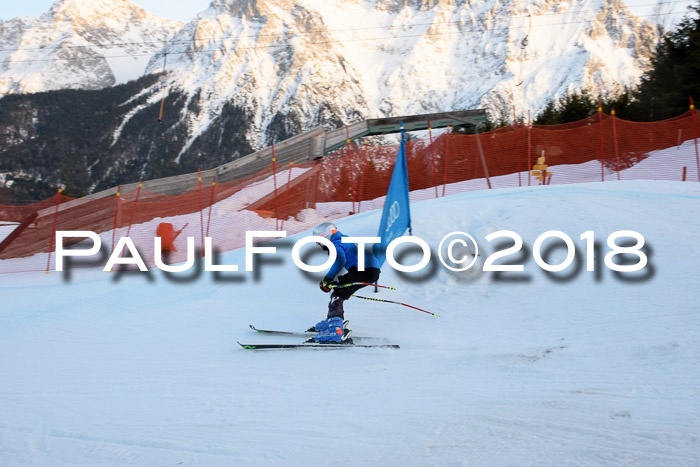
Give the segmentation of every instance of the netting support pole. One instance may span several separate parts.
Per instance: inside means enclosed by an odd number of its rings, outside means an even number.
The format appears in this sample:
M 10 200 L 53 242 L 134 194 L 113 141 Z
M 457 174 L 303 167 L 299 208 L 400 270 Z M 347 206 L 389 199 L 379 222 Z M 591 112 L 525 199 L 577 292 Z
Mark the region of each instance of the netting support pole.
M 514 116 L 513 124 L 515 132 L 516 155 L 517 163 L 518 175 L 519 187 L 522 187 L 521 172 L 522 172 L 521 163 L 519 143 L 519 138 L 518 136 L 519 130 L 516 112 L 515 110 L 515 106 L 513 106 L 513 110 Z
M 600 146 L 600 153 L 601 175 L 601 182 L 604 182 L 604 144 L 603 121 L 603 111 L 602 104 L 599 100 L 598 106 L 599 122 Z
M 427 123 L 428 125 L 429 137 L 431 160 L 433 180 L 433 184 L 435 189 L 435 198 L 438 198 L 438 190 L 437 175 L 436 170 L 437 170 L 435 157 L 435 153 L 433 145 L 432 131 L 431 126 L 431 122 L 429 119 Z
M 443 164 L 444 165 L 443 176 L 443 184 L 442 197 L 444 197 L 446 193 L 447 171 L 448 164 L 449 144 L 449 136 L 451 131 L 451 127 L 449 124 L 447 127 L 447 131 L 445 139 L 445 152 Z
M 528 186 L 531 186 L 531 166 L 532 168 L 531 159 L 531 134 L 532 130 L 531 115 L 528 109 L 528 143 L 527 156 Z
M 488 188 L 493 189 L 491 184 L 485 157 L 481 143 L 479 134 L 478 130 L 478 126 L 475 126 L 476 139 L 479 152 Z
M 204 254 L 204 226 L 203 215 L 202 192 L 202 181 L 201 170 L 202 169 L 198 168 L 198 196 L 200 219 L 200 239 L 203 256 Z
M 289 192 L 291 180 L 292 171 L 293 167 L 293 161 L 290 161 L 289 169 L 288 174 L 288 179 L 285 190 L 285 198 L 284 215 L 280 225 L 280 231 L 285 227 L 283 227 L 285 219 L 288 217 L 289 207 Z
M 205 238 L 209 236 L 210 228 L 212 213 L 213 206 L 215 198 L 216 180 L 215 178 L 212 182 L 211 189 L 211 194 L 210 198 L 207 225 L 206 229 Z
M 313 202 L 309 206 L 316 210 L 318 197 L 320 180 L 321 176 L 321 171 L 323 167 L 323 163 L 322 160 L 316 163 L 315 168 L 317 169 L 314 175 L 314 187 L 311 193 L 312 198 L 306 198 L 309 199 L 313 199 Z
M 50 244 L 47 262 L 46 274 L 48 274 L 50 269 L 51 255 L 54 248 L 54 243 L 56 235 L 57 223 L 57 217 L 59 209 L 60 201 L 62 190 L 62 188 L 59 188 L 56 197 L 56 202 L 53 223 L 52 228 L 52 232 L 50 240 Z
M 349 160 L 350 167 L 351 183 L 351 192 L 352 208 L 352 212 L 355 213 L 355 180 L 353 164 L 353 159 L 350 146 L 349 128 L 346 124 L 346 149 Z
M 311 204 L 311 189 L 312 181 L 314 180 L 314 176 L 309 176 L 311 177 L 307 177 L 306 189 L 306 193 L 304 199 L 305 200 L 304 207 L 306 209 L 310 208 Z M 312 171 L 316 170 L 316 166 L 315 166 L 310 170 Z
M 272 164 L 273 178 L 274 198 L 275 222 L 276 230 L 280 230 L 278 224 L 279 219 L 278 206 L 277 194 L 276 171 L 276 161 L 274 145 L 271 146 L 272 156 Z
M 367 148 L 369 143 L 366 140 L 363 149 L 363 166 L 360 172 L 360 183 L 358 197 L 358 213 L 361 212 L 361 204 L 363 197 L 363 192 L 365 175 L 365 171 L 367 163 Z
M 617 117 L 615 115 L 615 109 L 611 109 L 611 114 L 613 126 L 613 133 L 615 153 L 616 163 L 616 168 L 617 178 L 620 182 L 620 171 L 619 150 L 618 141 L 616 127 L 616 121 Z
M 118 217 L 119 206 L 121 186 L 119 184 L 115 197 L 115 203 L 113 223 L 113 233 L 110 254 L 114 252 L 115 245 L 116 241 L 116 233 Z
M 127 231 L 126 237 L 129 237 L 130 235 L 131 228 L 133 224 L 134 219 L 138 201 L 139 201 L 140 194 L 142 187 L 142 183 L 140 182 L 138 186 L 137 193 L 131 213 L 131 214 Z M 126 248 L 126 244 L 120 254 L 120 258 L 122 256 Z
M 697 168 L 698 180 L 700 183 L 700 157 L 698 147 L 698 139 L 696 121 L 696 114 L 693 97 L 690 97 L 690 107 L 692 119 L 693 131 L 694 144 L 695 148 L 696 160 Z

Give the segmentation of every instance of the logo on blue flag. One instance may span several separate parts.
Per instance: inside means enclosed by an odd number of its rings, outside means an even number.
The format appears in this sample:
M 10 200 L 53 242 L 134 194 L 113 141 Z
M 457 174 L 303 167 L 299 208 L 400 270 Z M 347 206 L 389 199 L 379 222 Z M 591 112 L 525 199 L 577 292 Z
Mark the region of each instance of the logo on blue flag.
M 403 122 L 400 122 L 401 142 L 383 209 L 378 235 L 381 239 L 381 243 L 374 246 L 374 254 L 381 266 L 386 258 L 386 248 L 392 240 L 403 235 L 407 229 L 411 232 L 409 201 L 409 190 L 407 164 Z

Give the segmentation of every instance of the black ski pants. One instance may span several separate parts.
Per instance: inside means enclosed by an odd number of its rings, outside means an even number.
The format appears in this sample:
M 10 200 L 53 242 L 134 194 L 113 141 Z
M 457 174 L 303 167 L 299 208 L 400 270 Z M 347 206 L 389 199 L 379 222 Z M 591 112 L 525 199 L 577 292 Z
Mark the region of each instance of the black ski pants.
M 332 292 L 329 305 L 328 318 L 337 317 L 344 318 L 343 302 L 348 299 L 357 291 L 366 286 L 361 284 L 348 287 L 332 289 Z M 367 268 L 363 271 L 359 271 L 356 267 L 351 267 L 346 274 L 338 277 L 336 281 L 339 285 L 347 284 L 357 282 L 375 283 L 378 279 L 380 274 L 380 269 L 376 268 Z

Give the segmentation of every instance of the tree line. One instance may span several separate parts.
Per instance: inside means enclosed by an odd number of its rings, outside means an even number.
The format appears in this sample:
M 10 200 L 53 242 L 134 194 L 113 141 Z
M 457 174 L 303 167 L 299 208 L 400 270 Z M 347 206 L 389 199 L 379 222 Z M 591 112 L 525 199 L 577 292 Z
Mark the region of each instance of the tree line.
M 536 116 L 535 123 L 545 125 L 567 123 L 587 118 L 598 111 L 600 101 L 605 112 L 609 113 L 614 109 L 617 117 L 632 121 L 657 121 L 677 116 L 689 110 L 689 97 L 700 99 L 700 0 L 697 5 L 688 7 L 692 12 L 685 15 L 675 30 L 663 36 L 656 49 L 651 61 L 649 70 L 644 74 L 638 86 L 627 89 L 612 98 L 603 98 L 585 90 L 572 92 L 560 98 L 549 101 L 544 109 Z

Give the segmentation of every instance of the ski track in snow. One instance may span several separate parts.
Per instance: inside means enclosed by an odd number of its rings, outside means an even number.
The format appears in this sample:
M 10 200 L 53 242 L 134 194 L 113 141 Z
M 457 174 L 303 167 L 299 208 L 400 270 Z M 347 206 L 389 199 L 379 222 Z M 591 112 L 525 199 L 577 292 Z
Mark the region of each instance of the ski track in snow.
M 536 236 L 554 227 L 572 236 L 584 265 L 585 245 L 577 236 L 592 229 L 606 252 L 605 237 L 618 229 L 632 229 L 644 234 L 650 252 L 650 279 L 635 283 L 621 280 L 605 267 L 598 275 L 581 269 L 568 281 L 554 281 L 537 268 L 530 254 L 523 273 L 507 273 L 501 283 L 489 272 L 450 273 L 439 265 L 428 278 L 418 281 L 384 267 L 380 282 L 396 286 L 397 291 L 376 294 L 439 312 L 439 319 L 399 306 L 351 299 L 345 309 L 355 335 L 383 337 L 402 349 L 348 349 L 329 351 L 245 351 L 235 342 L 296 342 L 299 338 L 260 336 L 247 329 L 248 324 L 281 329 L 302 329 L 324 317 L 327 297 L 317 289 L 317 277 L 305 277 L 291 262 L 289 239 L 277 242 L 277 259 L 263 262 L 258 279 L 250 273 L 205 274 L 179 283 L 156 270 L 146 275 L 105 273 L 97 269 L 78 269 L 67 282 L 59 273 L 0 275 L 4 308 L 0 312 L 0 464 L 10 466 L 65 465 L 302 465 L 315 459 L 331 465 L 695 465 L 700 462 L 700 314 L 697 273 L 700 186 L 695 183 L 628 181 L 472 192 L 413 203 L 414 232 L 435 248 L 444 234 L 461 229 L 474 235 L 486 256 L 494 249 L 483 237 L 500 228 L 519 232 L 530 251 Z M 381 214 L 375 210 L 337 221 L 344 233 L 374 235 Z M 244 251 L 222 253 L 222 263 L 244 265 Z M 564 257 L 558 248 L 548 260 L 554 265 Z

